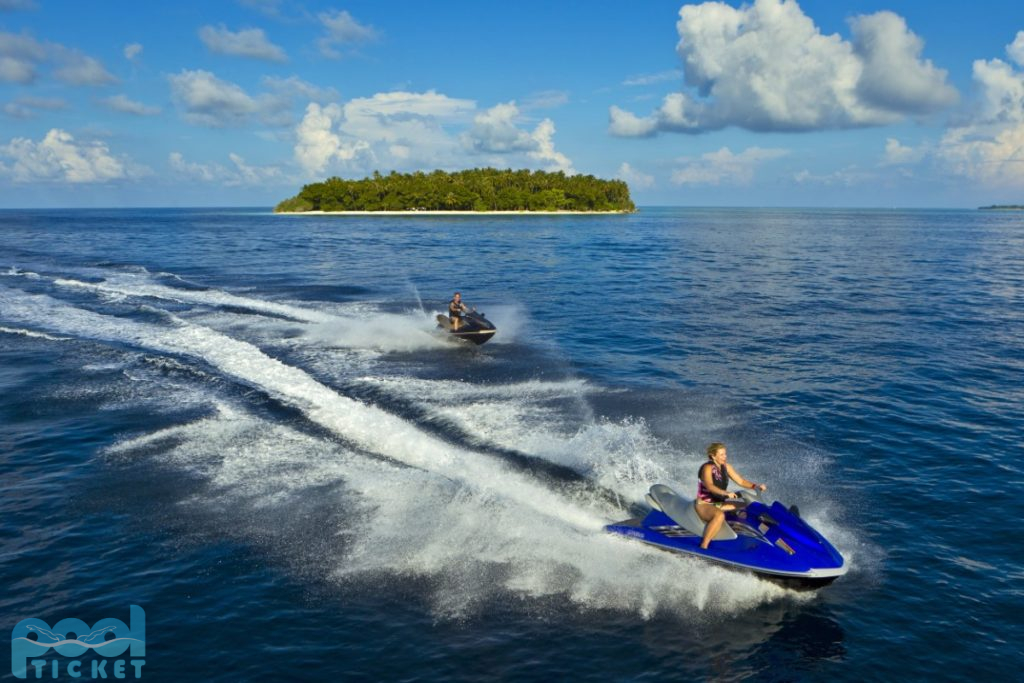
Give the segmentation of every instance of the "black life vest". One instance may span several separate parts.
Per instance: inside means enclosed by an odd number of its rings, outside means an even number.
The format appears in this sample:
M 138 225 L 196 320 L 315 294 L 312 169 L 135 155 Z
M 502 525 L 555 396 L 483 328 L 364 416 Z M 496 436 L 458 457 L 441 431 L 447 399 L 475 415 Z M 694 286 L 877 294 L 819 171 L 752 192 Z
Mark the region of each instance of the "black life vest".
M 714 493 L 705 487 L 702 476 L 705 467 L 711 466 L 711 475 L 714 486 L 723 490 L 727 490 L 729 477 L 725 466 L 719 467 L 712 462 L 708 462 L 701 465 L 698 471 L 698 487 L 697 496 L 698 500 L 706 502 L 719 502 L 727 500 L 727 497 Z

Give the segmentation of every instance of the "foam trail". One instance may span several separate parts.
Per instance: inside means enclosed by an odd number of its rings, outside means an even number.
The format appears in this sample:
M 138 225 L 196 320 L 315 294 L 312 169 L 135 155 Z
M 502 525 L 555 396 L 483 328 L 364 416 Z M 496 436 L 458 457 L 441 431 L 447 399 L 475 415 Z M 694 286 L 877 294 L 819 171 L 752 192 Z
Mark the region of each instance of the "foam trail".
M 0 333 L 24 336 L 26 337 L 43 339 L 53 341 L 65 341 L 69 339 L 66 337 L 56 337 L 43 333 L 25 329 L 18 329 L 0 326 Z
M 199 489 L 188 502 L 189 510 L 205 505 L 219 512 L 229 507 L 233 512 L 224 533 L 256 536 L 304 575 L 343 583 L 381 576 L 423 577 L 435 615 L 444 618 L 462 618 L 493 600 L 515 595 L 529 609 L 544 608 L 546 598 L 567 599 L 582 609 L 617 609 L 648 618 L 661 611 L 679 614 L 714 611 L 734 612 L 787 595 L 781 588 L 750 577 L 675 556 L 630 541 L 561 524 L 553 524 L 550 516 L 485 489 L 471 489 L 433 473 L 358 456 L 338 443 L 259 418 L 237 407 L 221 403 L 213 416 L 124 441 L 107 450 L 110 455 L 157 454 L 207 477 L 214 487 Z M 332 507 L 341 500 L 345 508 L 333 526 L 312 529 L 294 517 L 307 511 Z M 296 523 L 299 529 L 278 531 Z
M 418 313 L 392 314 L 379 312 L 359 319 L 338 317 L 331 321 L 309 326 L 303 338 L 325 345 L 357 349 L 371 349 L 384 352 L 404 352 L 434 348 L 448 348 L 449 344 L 447 340 L 433 333 L 435 323 L 432 315 Z
M 45 295 L 16 294 L 5 289 L 0 291 L 0 309 L 6 319 L 37 326 L 56 327 L 61 333 L 131 344 L 146 348 L 194 357 L 301 410 L 307 418 L 368 451 L 460 481 L 471 487 L 488 490 L 578 527 L 596 529 L 601 528 L 602 518 L 597 514 L 566 504 L 562 497 L 530 480 L 501 466 L 491 457 L 457 450 L 393 415 L 338 394 L 301 370 L 269 357 L 254 345 L 175 318 L 172 328 L 134 322 L 95 313 L 69 305 Z
M 100 293 L 128 297 L 148 297 L 182 303 L 194 303 L 221 307 L 230 306 L 286 317 L 303 322 L 320 323 L 338 320 L 336 316 L 309 308 L 286 304 L 281 304 L 254 298 L 241 296 L 218 290 L 188 290 L 134 280 L 130 282 L 119 282 L 113 278 L 100 283 L 92 283 L 74 279 L 58 278 L 53 283 L 59 286 L 83 289 Z

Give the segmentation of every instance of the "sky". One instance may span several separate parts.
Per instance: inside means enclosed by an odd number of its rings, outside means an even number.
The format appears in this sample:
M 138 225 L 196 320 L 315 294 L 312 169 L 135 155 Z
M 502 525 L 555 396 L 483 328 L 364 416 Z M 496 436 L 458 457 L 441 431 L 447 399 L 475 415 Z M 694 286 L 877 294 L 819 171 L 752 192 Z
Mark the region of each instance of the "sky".
M 195 206 L 268 206 L 297 193 L 303 184 L 334 176 L 360 178 L 375 172 L 492 167 L 555 170 L 626 180 L 639 206 L 973 207 L 995 203 L 1024 203 L 1024 2 L 793 0 L 690 2 L 533 1 L 345 2 L 275 0 L 133 1 L 0 0 L 0 208 Z

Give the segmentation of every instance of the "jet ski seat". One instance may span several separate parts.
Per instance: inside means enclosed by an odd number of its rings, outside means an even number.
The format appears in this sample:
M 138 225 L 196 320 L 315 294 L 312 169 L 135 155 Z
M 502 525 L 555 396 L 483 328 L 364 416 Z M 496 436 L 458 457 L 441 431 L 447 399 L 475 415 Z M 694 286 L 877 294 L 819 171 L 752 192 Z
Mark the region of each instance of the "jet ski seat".
M 680 496 L 667 486 L 660 484 L 656 484 L 651 487 L 649 495 L 657 504 L 659 509 L 683 528 L 698 536 L 703 536 L 706 524 L 698 515 L 695 509 L 694 501 Z M 728 524 L 724 524 L 712 540 L 732 540 L 738 537 Z

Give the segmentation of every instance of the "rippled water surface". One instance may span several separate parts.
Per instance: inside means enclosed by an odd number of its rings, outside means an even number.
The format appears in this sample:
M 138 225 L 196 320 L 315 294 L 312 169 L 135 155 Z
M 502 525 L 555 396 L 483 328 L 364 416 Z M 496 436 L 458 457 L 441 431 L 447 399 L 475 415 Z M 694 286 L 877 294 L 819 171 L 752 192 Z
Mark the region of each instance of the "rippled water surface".
M 27 618 L 127 619 L 130 603 L 147 610 L 146 680 L 772 680 L 993 679 L 1023 666 L 1024 557 L 1020 527 L 1024 431 L 1024 214 L 964 211 L 719 210 L 650 208 L 629 216 L 415 217 L 274 216 L 258 210 L 0 211 L 0 491 L 0 627 Z M 800 510 L 849 559 L 850 573 L 818 593 L 803 594 L 603 534 L 602 525 L 631 516 L 651 483 L 666 482 L 691 494 L 705 444 L 724 440 L 736 468 Z M 456 288 L 498 324 L 497 338 L 478 349 L 435 336 L 433 319 Z

